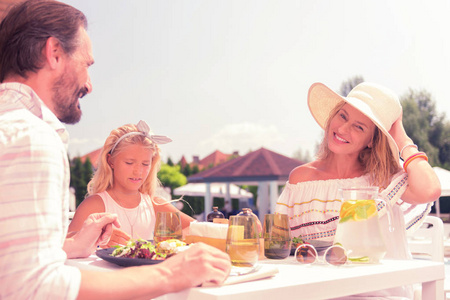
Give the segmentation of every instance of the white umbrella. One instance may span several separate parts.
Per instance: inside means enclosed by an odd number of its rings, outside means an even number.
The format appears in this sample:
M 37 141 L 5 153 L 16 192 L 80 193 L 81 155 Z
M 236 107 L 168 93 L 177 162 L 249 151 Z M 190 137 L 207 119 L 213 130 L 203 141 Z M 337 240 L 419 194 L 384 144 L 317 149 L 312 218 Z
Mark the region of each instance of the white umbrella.
M 174 189 L 174 195 L 187 196 L 205 196 L 206 192 L 206 183 L 190 183 L 183 186 Z M 245 190 L 234 184 L 230 184 L 230 198 L 236 198 L 240 199 L 245 198 L 252 198 L 253 194 Z M 218 197 L 225 198 L 227 190 L 226 183 L 210 183 L 211 197 Z

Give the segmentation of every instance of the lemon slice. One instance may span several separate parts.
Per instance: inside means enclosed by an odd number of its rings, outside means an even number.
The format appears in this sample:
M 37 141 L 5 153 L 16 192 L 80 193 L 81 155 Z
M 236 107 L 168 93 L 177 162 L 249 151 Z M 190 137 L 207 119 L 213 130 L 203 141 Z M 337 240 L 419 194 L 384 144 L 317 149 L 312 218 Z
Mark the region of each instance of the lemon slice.
M 368 219 L 377 214 L 376 204 L 375 200 L 347 200 L 342 204 L 340 212 L 340 223 L 342 223 L 350 220 L 359 221 Z
M 244 226 L 238 225 L 230 225 L 228 231 L 231 239 L 236 241 L 239 240 L 243 240 L 244 238 Z

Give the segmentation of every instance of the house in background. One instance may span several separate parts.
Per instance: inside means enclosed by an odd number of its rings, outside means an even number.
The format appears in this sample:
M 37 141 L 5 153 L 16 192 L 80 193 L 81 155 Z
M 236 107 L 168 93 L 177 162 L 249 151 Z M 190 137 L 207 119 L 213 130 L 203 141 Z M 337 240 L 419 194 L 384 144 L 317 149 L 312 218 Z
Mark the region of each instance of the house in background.
M 204 158 L 200 160 L 199 156 L 193 156 L 193 159 L 191 163 L 188 163 L 186 159 L 184 155 L 182 157 L 179 163 L 181 167 L 182 168 L 183 168 L 188 164 L 189 164 L 192 169 L 195 166 L 197 166 L 199 170 L 205 170 L 216 166 L 235 158 L 239 157 L 239 155 L 238 151 L 235 151 L 231 154 L 226 154 L 218 150 L 217 150 L 212 153 Z
M 299 160 L 288 157 L 264 148 L 260 148 L 243 156 L 233 159 L 214 167 L 188 177 L 188 183 L 205 183 L 205 211 L 208 211 L 212 206 L 212 198 L 211 185 L 214 183 L 224 183 L 228 186 L 233 183 L 237 185 L 249 185 L 258 187 L 257 196 L 257 202 L 258 214 L 262 222 L 265 214 L 275 212 L 276 199 L 278 199 L 280 187 L 284 186 L 289 177 L 290 172 L 296 167 L 305 163 Z M 230 188 L 227 186 L 225 194 L 225 211 L 231 211 L 230 203 Z
M 197 166 L 199 170 L 205 170 L 223 163 L 229 160 L 240 156 L 237 150 L 231 154 L 226 154 L 218 150 L 217 150 L 200 160 L 199 156 L 193 156 L 193 159 L 191 163 L 188 163 L 185 156 L 183 155 L 178 164 L 183 168 L 188 164 L 189 164 L 191 168 L 195 165 Z M 97 167 L 97 162 L 101 152 L 103 148 L 98 148 L 100 149 L 95 150 L 80 157 L 82 163 L 85 163 L 88 156 L 95 170 Z
M 90 160 L 92 164 L 94 169 L 97 169 L 97 162 L 101 152 L 103 148 L 103 147 L 89 153 L 84 155 L 85 156 L 80 157 L 82 163 L 85 163 L 86 159 L 89 157 Z

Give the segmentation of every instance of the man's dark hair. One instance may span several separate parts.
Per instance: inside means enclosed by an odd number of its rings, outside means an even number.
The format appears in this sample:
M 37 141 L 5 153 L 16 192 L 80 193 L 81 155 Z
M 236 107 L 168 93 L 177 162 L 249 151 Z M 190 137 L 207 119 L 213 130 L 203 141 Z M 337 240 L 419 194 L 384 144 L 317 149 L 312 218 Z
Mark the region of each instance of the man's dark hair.
M 0 24 L 0 84 L 8 75 L 17 75 L 26 78 L 27 72 L 36 72 L 43 66 L 43 60 L 42 51 L 45 46 L 47 40 L 50 36 L 58 39 L 64 51 L 69 55 L 75 51 L 78 45 L 78 32 L 81 25 L 87 30 L 87 20 L 84 14 L 80 11 L 69 5 L 57 1 L 39 0 L 29 0 L 11 8 L 11 9 Z

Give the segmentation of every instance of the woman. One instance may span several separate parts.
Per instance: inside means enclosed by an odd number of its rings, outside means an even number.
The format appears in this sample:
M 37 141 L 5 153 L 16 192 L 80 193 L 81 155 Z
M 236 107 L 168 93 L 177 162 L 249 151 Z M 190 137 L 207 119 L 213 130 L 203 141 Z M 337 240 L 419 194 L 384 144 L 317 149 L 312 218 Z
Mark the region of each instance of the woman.
M 85 199 L 76 210 L 74 217 L 69 227 L 69 233 L 80 229 L 84 221 L 90 214 L 100 212 L 108 212 L 117 214 L 122 230 L 115 229 L 108 245 L 125 244 L 131 238 L 135 239 L 140 238 L 149 240 L 153 239 L 156 213 L 162 211 L 180 211 L 163 199 L 154 196 L 158 184 L 157 173 L 159 168 L 160 158 L 160 150 L 158 144 L 164 144 L 170 142 L 170 138 L 151 134 L 148 125 L 141 120 L 137 125 L 131 124 L 122 126 L 112 131 L 106 140 L 99 158 L 98 168 L 88 186 L 88 192 L 90 196 Z M 180 212 L 183 230 L 187 228 L 194 219 L 185 214 Z
M 321 83 L 315 83 L 310 88 L 308 96 L 308 104 L 313 117 L 325 131 L 324 137 L 316 160 L 298 167 L 292 171 L 286 186 L 277 203 L 276 212 L 289 214 L 292 237 L 299 237 L 312 243 L 332 245 L 339 219 L 339 212 L 341 204 L 338 193 L 338 188 L 375 186 L 379 188 L 381 198 L 390 203 L 392 210 L 392 224 L 389 225 L 385 205 L 379 212 L 383 235 L 387 246 L 386 258 L 409 259 L 410 255 L 406 241 L 406 228 L 418 226 L 431 208 L 431 202 L 439 198 L 441 190 L 439 181 L 432 168 L 428 163 L 426 154 L 420 152 L 405 132 L 402 122 L 402 110 L 398 97 L 391 91 L 379 85 L 365 82 L 358 85 L 345 97 L 340 96 Z M 390 295 L 410 296 L 410 289 L 402 289 L 395 291 L 384 291 L 376 296 Z M 399 156 L 405 161 L 403 170 L 400 164 Z M 395 230 L 389 231 L 390 225 Z

